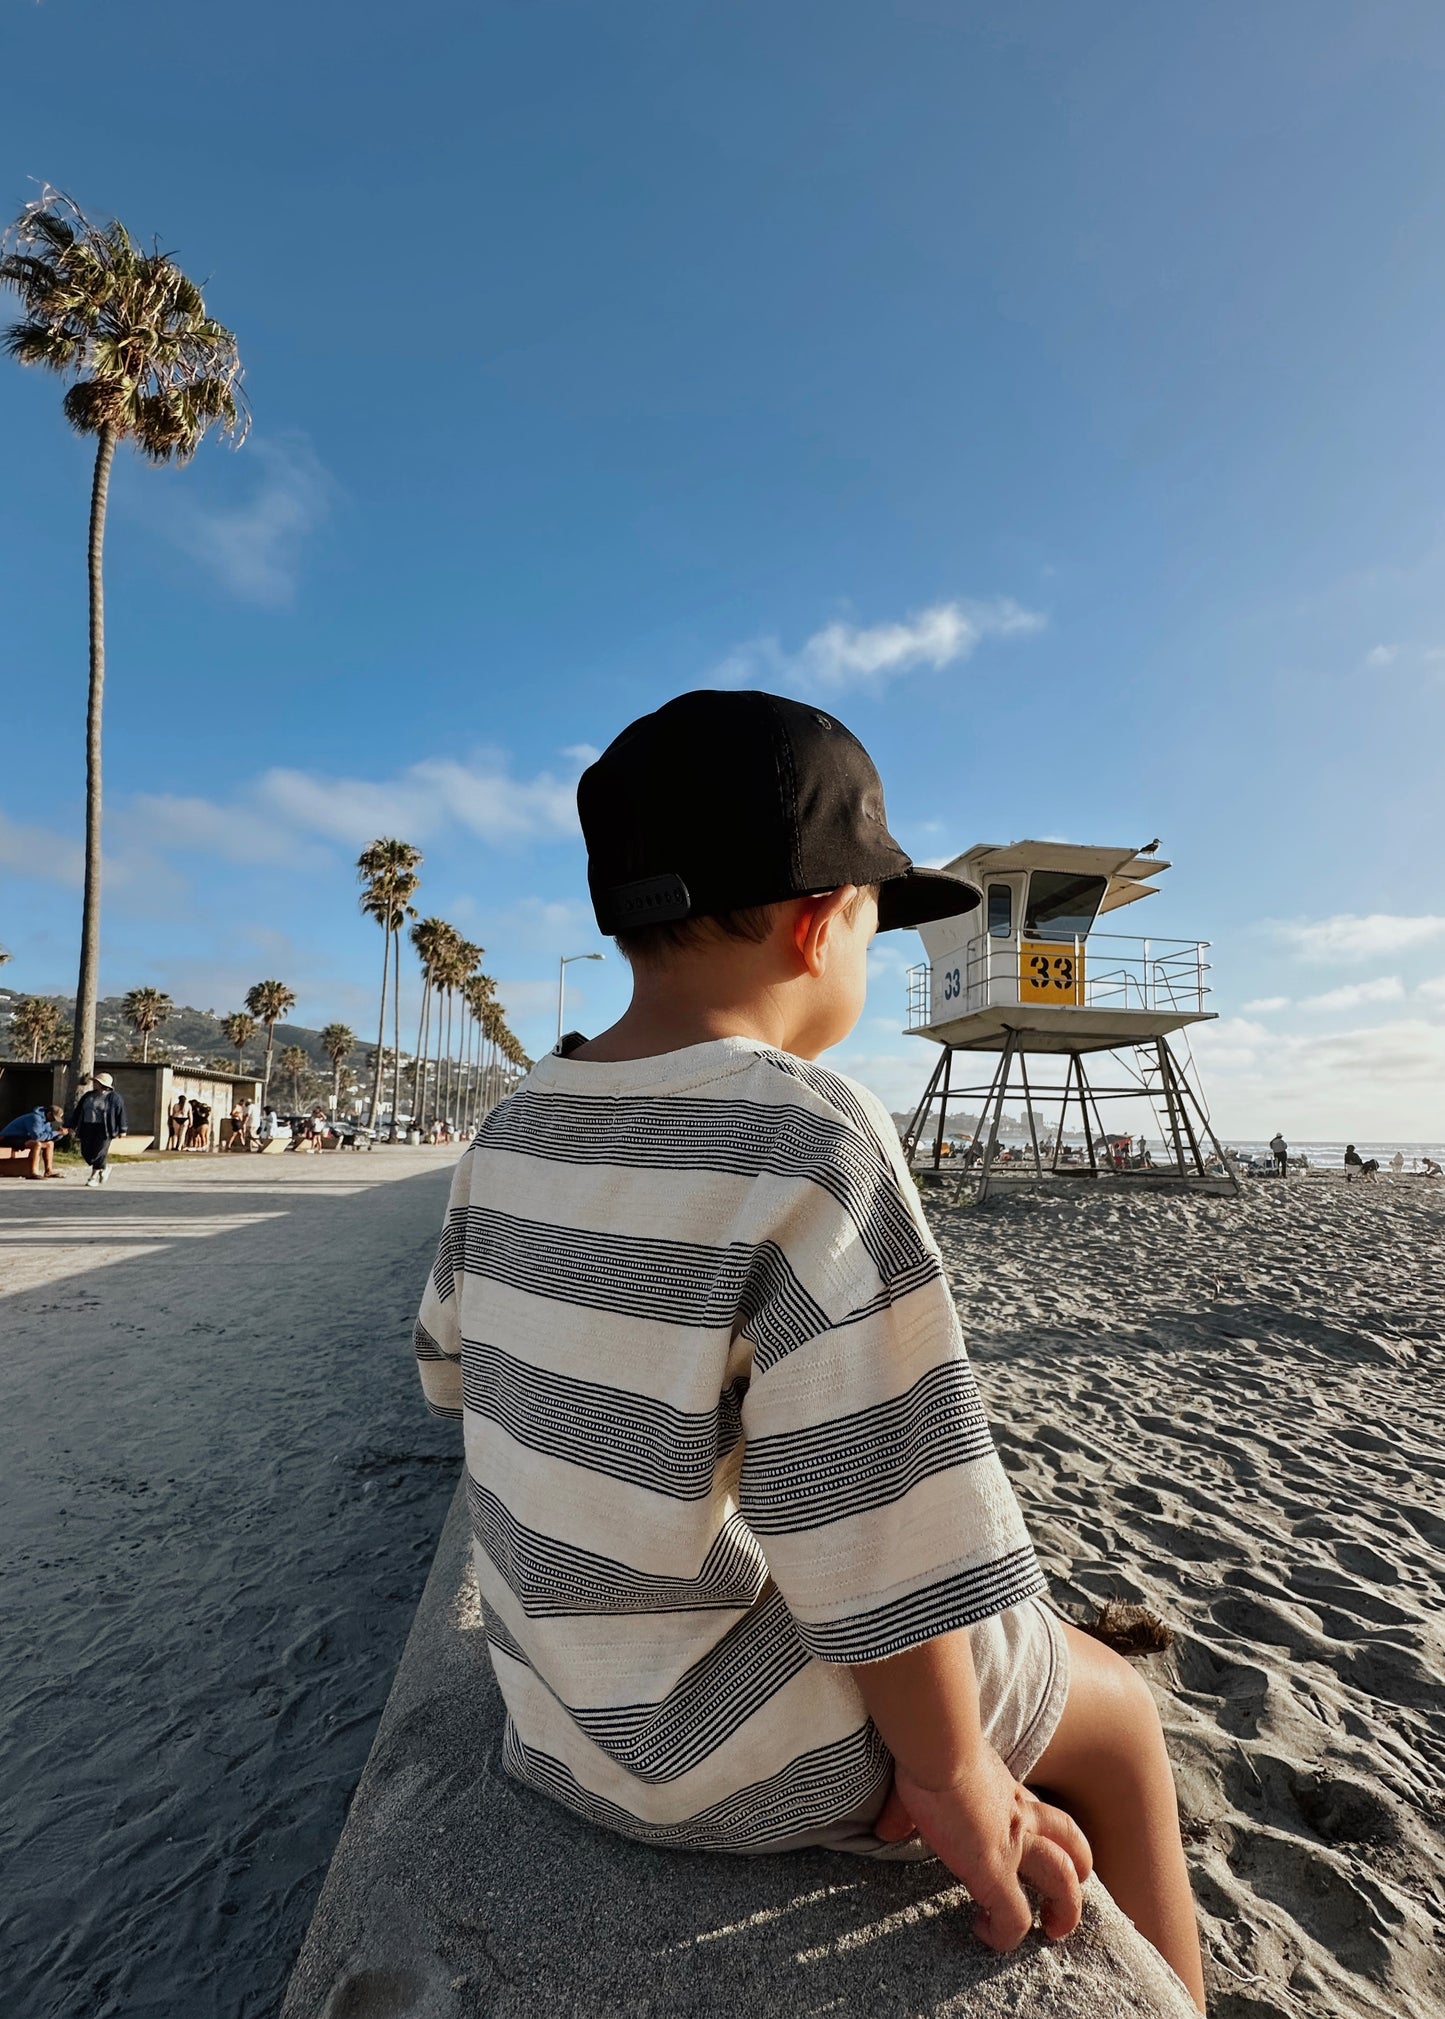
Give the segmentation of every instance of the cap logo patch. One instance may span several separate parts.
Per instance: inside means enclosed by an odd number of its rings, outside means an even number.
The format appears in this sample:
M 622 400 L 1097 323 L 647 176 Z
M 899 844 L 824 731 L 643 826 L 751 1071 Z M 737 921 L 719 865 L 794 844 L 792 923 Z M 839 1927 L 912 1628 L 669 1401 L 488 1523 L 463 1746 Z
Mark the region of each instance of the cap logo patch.
M 682 921 L 690 915 L 691 899 L 687 886 L 680 876 L 671 873 L 610 887 L 605 894 L 607 906 L 619 931 L 635 926 Z

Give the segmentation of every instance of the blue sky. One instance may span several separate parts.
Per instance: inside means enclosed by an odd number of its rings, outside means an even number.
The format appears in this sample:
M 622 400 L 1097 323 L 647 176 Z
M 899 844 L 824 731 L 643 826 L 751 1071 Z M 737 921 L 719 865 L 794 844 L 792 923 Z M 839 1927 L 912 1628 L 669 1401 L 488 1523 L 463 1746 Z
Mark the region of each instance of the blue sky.
M 369 1021 L 379 941 L 356 910 L 352 857 L 375 832 L 400 832 L 425 849 L 423 903 L 480 939 L 528 1048 L 550 1041 L 557 955 L 596 947 L 570 799 L 582 755 L 669 694 L 726 677 L 824 697 L 875 752 L 898 834 L 921 859 L 1034 833 L 1129 845 L 1159 834 L 1175 867 L 1148 908 L 1151 934 L 1210 938 L 1220 1020 L 1194 1047 L 1223 1127 L 1235 1133 L 1445 1136 L 1445 899 L 1439 873 L 1445 666 L 1445 445 L 1438 356 L 1445 319 L 1445 17 L 1431 4 L 969 5 L 966 0 L 695 4 L 252 5 L 241 33 L 177 3 L 52 0 L 6 11 L 7 114 L 0 152 L 10 214 L 46 179 L 175 251 L 240 339 L 256 426 L 249 445 L 168 473 L 119 462 L 108 543 L 106 990 L 150 982 L 224 1012 L 263 974 L 290 981 L 305 1021 Z M 12 785 L 0 821 L 7 984 L 73 987 L 84 686 L 86 447 L 63 430 L 57 381 L 0 370 L 0 661 Z M 926 1075 L 924 1047 L 900 1036 L 904 937 L 881 948 L 866 1020 L 842 1057 L 898 1106 Z M 595 1028 L 622 1007 L 626 972 L 615 955 L 573 973 L 576 1021 Z

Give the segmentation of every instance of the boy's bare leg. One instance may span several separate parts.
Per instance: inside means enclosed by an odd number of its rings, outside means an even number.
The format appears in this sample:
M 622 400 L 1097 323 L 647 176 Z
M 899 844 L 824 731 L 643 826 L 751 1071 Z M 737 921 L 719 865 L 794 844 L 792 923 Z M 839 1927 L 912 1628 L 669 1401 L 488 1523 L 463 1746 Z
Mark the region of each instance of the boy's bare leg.
M 1059 1725 L 1029 1782 L 1060 1800 L 1080 1824 L 1092 1850 L 1099 1875 L 1119 1906 L 1173 1967 L 1203 2012 L 1205 1999 L 1196 1917 L 1180 1834 L 1174 1785 L 1158 1714 L 1146 1684 L 1124 1659 L 1078 1629 L 1065 1625 L 1072 1667 L 1067 1703 Z

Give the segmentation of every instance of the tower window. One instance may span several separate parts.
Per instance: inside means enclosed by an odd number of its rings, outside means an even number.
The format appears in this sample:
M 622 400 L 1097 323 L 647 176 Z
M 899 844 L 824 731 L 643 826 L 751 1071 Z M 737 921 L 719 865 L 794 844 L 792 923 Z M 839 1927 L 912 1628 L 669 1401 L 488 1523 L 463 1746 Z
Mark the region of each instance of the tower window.
M 1031 874 L 1024 930 L 1026 937 L 1048 940 L 1068 940 L 1085 937 L 1093 924 L 1107 887 L 1107 879 L 1054 871 L 1037 870 Z
M 1003 883 L 992 883 L 987 886 L 987 929 L 990 936 L 1005 939 L 1012 937 L 1012 891 L 1010 885 Z

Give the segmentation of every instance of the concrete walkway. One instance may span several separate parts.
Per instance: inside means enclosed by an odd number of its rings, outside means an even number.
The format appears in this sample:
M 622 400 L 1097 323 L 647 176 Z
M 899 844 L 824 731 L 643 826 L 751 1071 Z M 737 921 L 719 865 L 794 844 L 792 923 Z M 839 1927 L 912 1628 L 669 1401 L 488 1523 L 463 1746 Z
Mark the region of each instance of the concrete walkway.
M 7 1543 L 0 1709 L 7 1742 L 0 1768 L 0 1971 L 6 2013 L 60 2019 L 272 2019 L 376 1726 L 458 1472 L 455 1431 L 423 1413 L 410 1352 L 410 1327 L 441 1219 L 454 1151 L 384 1150 L 361 1156 L 173 1159 L 121 1164 L 104 1190 L 66 1181 L 0 1183 L 0 1518 Z

